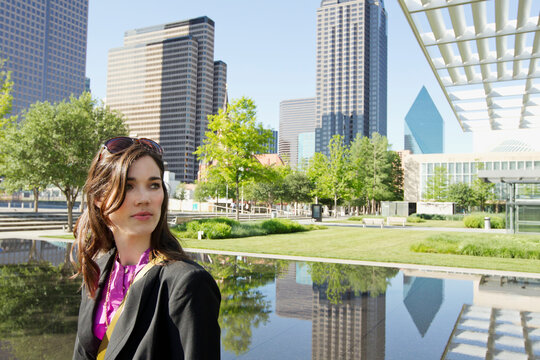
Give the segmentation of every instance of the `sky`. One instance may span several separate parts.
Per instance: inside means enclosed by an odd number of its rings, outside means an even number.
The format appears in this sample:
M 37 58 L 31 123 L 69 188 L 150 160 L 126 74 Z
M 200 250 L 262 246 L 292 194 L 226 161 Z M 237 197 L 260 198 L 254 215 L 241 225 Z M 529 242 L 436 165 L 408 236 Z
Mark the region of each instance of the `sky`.
M 95 98 L 106 99 L 107 56 L 109 49 L 123 46 L 124 31 L 208 15 L 215 23 L 214 59 L 226 62 L 228 67 L 227 79 L 229 100 L 245 96 L 252 98 L 257 106 L 257 119 L 267 128 L 279 129 L 279 103 L 284 100 L 311 97 L 315 97 L 316 53 L 316 12 L 321 0 L 275 0 L 271 1 L 251 0 L 199 0 L 195 1 L 177 0 L 90 0 L 89 5 L 87 64 L 87 76 L 91 81 L 91 90 Z M 464 153 L 472 151 L 471 134 L 462 131 L 399 5 L 397 0 L 386 0 L 385 5 L 388 15 L 388 137 L 393 150 L 403 149 L 403 136 L 404 118 L 422 87 L 426 87 L 445 122 L 444 133 L 444 152 L 449 153 Z

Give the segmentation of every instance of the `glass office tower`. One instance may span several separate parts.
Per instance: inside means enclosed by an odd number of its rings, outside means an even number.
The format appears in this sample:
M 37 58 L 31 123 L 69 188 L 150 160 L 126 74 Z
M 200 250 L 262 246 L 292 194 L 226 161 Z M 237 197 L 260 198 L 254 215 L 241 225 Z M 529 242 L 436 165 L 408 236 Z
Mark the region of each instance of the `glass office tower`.
M 85 78 L 88 16 L 88 0 L 1 0 L 0 5 L 0 59 L 6 59 L 5 68 L 10 71 L 14 83 L 13 92 L 13 105 L 12 114 L 17 114 L 26 109 L 33 103 L 37 101 L 57 102 L 67 98 L 71 95 L 79 95 L 85 90 Z
M 345 143 L 349 143 L 359 134 L 370 137 L 375 132 L 387 136 L 387 14 L 382 0 L 323 0 L 317 13 L 316 118 L 316 152 L 327 153 L 327 146 L 332 136 L 338 134 L 344 137 Z
M 414 154 L 422 154 L 443 153 L 444 131 L 444 123 L 442 118 L 433 101 L 425 87 L 422 88 L 410 109 L 405 118 L 404 137 L 404 146 L 405 150 L 409 150 Z

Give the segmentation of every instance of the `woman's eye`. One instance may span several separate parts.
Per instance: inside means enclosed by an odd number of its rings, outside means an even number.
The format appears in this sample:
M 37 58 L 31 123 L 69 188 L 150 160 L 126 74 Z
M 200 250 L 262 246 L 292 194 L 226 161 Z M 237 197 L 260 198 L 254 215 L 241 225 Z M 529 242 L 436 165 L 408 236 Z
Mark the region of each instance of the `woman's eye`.
M 161 184 L 159 183 L 152 183 L 151 186 L 152 189 L 159 189 L 161 188 Z
M 126 186 L 126 190 L 130 190 L 133 189 L 133 185 L 128 183 Z

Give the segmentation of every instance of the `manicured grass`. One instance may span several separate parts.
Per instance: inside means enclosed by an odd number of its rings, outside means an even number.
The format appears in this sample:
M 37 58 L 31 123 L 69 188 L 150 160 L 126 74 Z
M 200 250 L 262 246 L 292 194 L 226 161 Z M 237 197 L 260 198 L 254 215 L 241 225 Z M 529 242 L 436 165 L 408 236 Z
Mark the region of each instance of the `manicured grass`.
M 405 226 L 424 227 L 431 227 L 452 228 L 465 228 L 464 222 L 462 221 L 440 220 L 426 220 L 425 222 L 419 223 L 411 223 L 407 222 Z
M 469 255 L 488 257 L 530 259 L 540 260 L 540 237 L 527 237 L 516 235 L 498 235 L 478 234 L 473 238 L 456 237 L 455 235 L 445 234 L 437 234 L 415 243 L 411 246 L 411 250 L 417 252 L 446 254 Z
M 484 257 L 465 255 L 426 253 L 416 253 L 411 250 L 412 244 L 425 240 L 434 235 L 433 231 L 405 231 L 398 229 L 384 229 L 333 227 L 328 229 L 291 234 L 271 235 L 237 239 L 205 240 L 182 239 L 181 244 L 187 248 L 194 248 L 255 253 L 317 257 L 386 262 L 406 263 L 413 264 L 458 267 L 527 272 L 535 272 L 540 273 L 540 260 Z M 515 239 L 537 239 L 538 236 L 495 234 L 461 233 L 440 233 L 459 240 L 468 239 L 472 242 L 476 239 L 498 239 L 498 241 L 515 241 Z

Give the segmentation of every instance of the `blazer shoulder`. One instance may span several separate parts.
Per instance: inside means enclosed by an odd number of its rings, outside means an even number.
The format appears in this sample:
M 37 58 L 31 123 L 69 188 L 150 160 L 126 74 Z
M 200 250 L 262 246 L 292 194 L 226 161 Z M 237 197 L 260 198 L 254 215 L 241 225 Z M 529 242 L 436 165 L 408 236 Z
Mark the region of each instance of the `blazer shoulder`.
M 212 285 L 217 287 L 215 281 L 209 272 L 196 262 L 189 260 L 178 260 L 169 262 L 163 266 L 162 273 L 162 281 L 169 283 L 173 288 L 182 287 L 191 287 L 203 283 L 212 283 Z

